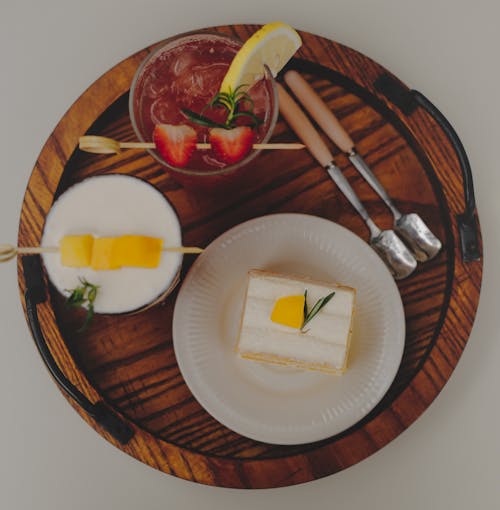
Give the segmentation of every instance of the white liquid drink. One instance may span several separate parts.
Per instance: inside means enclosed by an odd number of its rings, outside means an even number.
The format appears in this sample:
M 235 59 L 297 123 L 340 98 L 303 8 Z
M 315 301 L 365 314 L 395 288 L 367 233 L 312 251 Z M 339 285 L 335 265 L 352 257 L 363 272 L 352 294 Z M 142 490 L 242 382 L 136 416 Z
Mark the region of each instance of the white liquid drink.
M 137 178 L 123 175 L 107 175 L 88 178 L 72 186 L 58 198 L 47 216 L 42 239 L 42 246 L 58 246 L 61 239 L 67 235 L 91 234 L 96 237 L 116 237 L 124 235 L 138 235 L 162 238 L 164 246 L 182 246 L 181 228 L 176 212 L 167 200 L 156 188 Z M 182 253 L 162 252 L 159 266 L 152 269 L 129 267 L 112 270 L 94 270 L 89 267 L 76 268 L 63 266 L 59 253 L 44 253 L 43 259 L 49 278 L 59 292 L 68 296 L 67 290 L 81 285 L 80 277 L 100 287 L 93 307 L 96 313 L 127 313 L 139 311 L 165 297 L 177 285 L 182 261 Z

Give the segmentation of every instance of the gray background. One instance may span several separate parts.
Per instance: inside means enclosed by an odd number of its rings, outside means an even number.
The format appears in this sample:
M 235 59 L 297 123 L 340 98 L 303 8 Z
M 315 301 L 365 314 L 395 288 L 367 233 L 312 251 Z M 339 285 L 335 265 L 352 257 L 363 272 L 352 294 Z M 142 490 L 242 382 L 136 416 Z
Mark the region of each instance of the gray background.
M 116 0 L 0 2 L 0 6 L 0 154 L 0 242 L 15 242 L 23 192 L 40 149 L 62 115 L 88 85 L 119 61 L 143 47 L 175 33 L 209 25 L 284 20 L 298 28 L 337 40 L 372 57 L 413 87 L 422 91 L 443 110 L 460 134 L 472 162 L 486 255 L 481 303 L 470 341 L 451 379 L 431 407 L 412 427 L 376 454 L 348 470 L 316 482 L 292 488 L 261 491 L 222 490 L 193 484 L 162 474 L 121 453 L 88 427 L 66 402 L 47 373 L 37 353 L 22 315 L 14 263 L 0 267 L 0 318 L 2 335 L 0 345 L 0 509 L 75 509 L 94 508 L 135 509 L 186 508 L 223 509 L 331 507 L 346 509 L 441 509 L 498 508 L 500 442 L 499 437 L 500 340 L 498 330 L 500 235 L 498 230 L 500 173 L 495 156 L 499 142 L 499 2 L 448 0 L 395 1 L 313 0 L 294 2 L 284 0 L 210 1 L 175 0 L 149 1 Z

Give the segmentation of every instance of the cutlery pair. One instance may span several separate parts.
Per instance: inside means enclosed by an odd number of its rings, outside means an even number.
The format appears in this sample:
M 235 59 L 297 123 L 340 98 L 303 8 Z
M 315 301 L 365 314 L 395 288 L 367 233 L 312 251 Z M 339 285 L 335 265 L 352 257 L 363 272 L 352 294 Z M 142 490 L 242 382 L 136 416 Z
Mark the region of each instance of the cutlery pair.
M 335 163 L 332 154 L 306 115 L 282 86 L 278 84 L 278 89 L 281 113 L 318 162 L 323 166 L 342 192 L 367 224 L 370 232 L 370 244 L 386 263 L 396 280 L 408 277 L 416 269 L 417 261 L 423 262 L 436 256 L 441 248 L 441 243 L 417 213 L 402 214 L 396 207 L 386 191 L 357 151 L 351 138 L 326 104 L 303 77 L 295 71 L 288 71 L 284 76 L 284 80 L 297 98 L 330 139 L 345 153 L 352 163 L 389 208 L 394 216 L 394 230 L 382 230 L 373 222 L 356 193 Z M 397 234 L 403 238 L 411 249 L 410 251 Z

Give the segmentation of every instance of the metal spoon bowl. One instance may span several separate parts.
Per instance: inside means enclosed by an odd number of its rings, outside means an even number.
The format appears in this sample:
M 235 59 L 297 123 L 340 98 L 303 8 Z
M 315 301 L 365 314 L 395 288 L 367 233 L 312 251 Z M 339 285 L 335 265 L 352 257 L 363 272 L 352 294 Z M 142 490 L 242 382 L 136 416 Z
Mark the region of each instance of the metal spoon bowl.
M 407 243 L 418 261 L 424 261 L 432 259 L 440 252 L 442 245 L 440 241 L 430 230 L 419 215 L 413 213 L 401 215 L 400 218 L 395 220 L 394 229 Z
M 431 259 L 437 255 L 442 247 L 440 240 L 435 236 L 420 216 L 415 213 L 403 214 L 398 210 L 382 185 L 362 158 L 353 148 L 348 156 L 352 163 L 365 179 L 381 198 L 391 211 L 394 217 L 394 229 L 405 241 L 412 251 L 416 259 L 420 262 L 424 262 Z
M 396 234 L 393 230 L 386 230 L 382 231 L 373 221 L 368 214 L 362 203 L 338 167 L 332 162 L 325 167 L 330 176 L 335 182 L 339 188 L 363 219 L 367 225 L 370 231 L 370 244 L 384 261 L 396 280 L 403 279 L 411 275 L 416 268 L 417 261 L 400 238 Z

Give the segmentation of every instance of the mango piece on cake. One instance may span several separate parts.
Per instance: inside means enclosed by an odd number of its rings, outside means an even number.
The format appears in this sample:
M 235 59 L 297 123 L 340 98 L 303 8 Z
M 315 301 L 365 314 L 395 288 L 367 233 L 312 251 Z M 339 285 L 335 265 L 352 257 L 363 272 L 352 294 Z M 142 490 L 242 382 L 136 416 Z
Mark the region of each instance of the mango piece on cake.
M 271 321 L 279 324 L 293 328 L 300 329 L 304 321 L 304 310 L 305 298 L 304 294 L 299 296 L 287 296 L 279 298 L 275 303 L 271 316 Z

